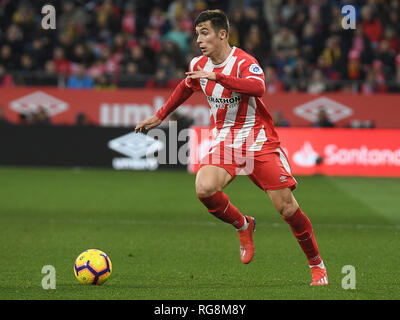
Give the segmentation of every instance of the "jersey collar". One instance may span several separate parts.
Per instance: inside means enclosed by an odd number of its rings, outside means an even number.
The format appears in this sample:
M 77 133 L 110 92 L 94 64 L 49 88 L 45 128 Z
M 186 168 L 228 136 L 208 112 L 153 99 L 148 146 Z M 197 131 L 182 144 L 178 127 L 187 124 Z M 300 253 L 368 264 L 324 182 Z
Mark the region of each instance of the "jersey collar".
M 237 47 L 233 46 L 230 53 L 226 59 L 221 63 L 217 65 L 213 64 L 210 58 L 208 58 L 208 59 L 210 63 L 213 68 L 220 68 L 226 65 L 232 56 L 236 49 L 236 48 Z

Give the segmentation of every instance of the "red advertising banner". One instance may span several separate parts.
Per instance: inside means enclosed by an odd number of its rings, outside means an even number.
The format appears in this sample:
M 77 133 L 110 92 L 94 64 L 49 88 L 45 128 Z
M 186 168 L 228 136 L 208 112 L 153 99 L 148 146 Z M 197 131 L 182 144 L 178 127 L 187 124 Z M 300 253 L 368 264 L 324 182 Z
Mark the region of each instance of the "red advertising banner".
M 308 175 L 319 174 L 337 176 L 377 176 L 400 177 L 400 130 L 378 129 L 359 129 L 303 128 L 277 128 L 282 148 L 287 153 L 293 175 Z M 191 127 L 192 132 L 190 143 L 190 163 L 188 167 L 189 172 L 197 173 L 199 159 L 208 152 L 209 142 L 206 127 Z
M 79 113 L 84 113 L 92 124 L 104 126 L 112 126 L 127 127 L 132 126 L 155 113 L 169 97 L 171 90 L 165 89 L 129 89 L 107 90 L 77 90 L 40 87 L 17 87 L 15 88 L 0 88 L 1 103 L 6 118 L 15 123 L 19 122 L 19 114 L 35 112 L 40 108 L 44 108 L 51 117 L 51 123 L 56 124 L 74 125 Z M 310 127 L 317 118 L 318 112 L 321 108 L 325 109 L 336 127 L 347 127 L 351 121 L 373 121 L 376 128 L 400 128 L 400 94 L 379 94 L 369 95 L 347 94 L 333 94 L 316 95 L 297 93 L 280 93 L 278 94 L 266 94 L 263 98 L 271 114 L 279 110 L 290 124 L 291 127 Z M 195 125 L 209 125 L 210 115 L 207 100 L 202 93 L 196 92 L 181 106 L 176 110 L 182 114 L 193 118 Z

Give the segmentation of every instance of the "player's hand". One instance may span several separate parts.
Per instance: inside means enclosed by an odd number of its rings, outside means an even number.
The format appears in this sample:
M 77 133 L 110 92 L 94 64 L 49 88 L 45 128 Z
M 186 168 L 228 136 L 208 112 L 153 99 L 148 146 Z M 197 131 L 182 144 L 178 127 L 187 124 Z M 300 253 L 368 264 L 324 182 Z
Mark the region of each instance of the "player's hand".
M 154 115 L 142 121 L 137 125 L 135 129 L 135 133 L 143 131 L 143 129 L 148 130 L 161 124 L 162 120 L 161 120 L 156 116 Z
M 198 71 L 186 72 L 186 75 L 191 79 L 196 79 L 203 78 L 214 81 L 216 80 L 216 74 L 213 72 L 204 71 L 199 65 L 198 67 Z

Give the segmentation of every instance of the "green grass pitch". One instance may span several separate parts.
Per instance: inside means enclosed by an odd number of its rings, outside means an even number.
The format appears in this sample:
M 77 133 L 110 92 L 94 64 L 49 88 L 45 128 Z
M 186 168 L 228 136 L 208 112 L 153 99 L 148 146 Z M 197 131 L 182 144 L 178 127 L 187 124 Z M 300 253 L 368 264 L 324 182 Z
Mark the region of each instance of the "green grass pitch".
M 368 178 L 296 177 L 300 184 L 295 191 L 296 199 L 312 222 L 321 253 L 328 270 L 330 284 L 326 287 L 309 287 L 311 278 L 306 259 L 287 225 L 273 208 L 267 196 L 246 177 L 239 176 L 225 190 L 233 203 L 244 213 L 255 216 L 257 220 L 257 230 L 254 235 L 256 251 L 253 261 L 247 266 L 240 262 L 238 237 L 233 228 L 211 216 L 197 199 L 194 190 L 195 176 L 181 171 L 136 172 L 93 169 L 4 168 L 0 170 L 0 243 L 2 267 L 0 286 L 0 299 L 131 299 L 140 300 L 177 299 L 255 299 L 259 300 L 284 299 L 400 299 L 399 278 L 400 213 L 397 200 L 400 192 L 400 179 Z M 102 286 L 87 286 L 79 284 L 73 275 L 73 263 L 79 253 L 91 247 L 105 251 L 110 256 L 113 266 L 111 278 Z M 56 290 L 44 290 L 41 285 L 44 276 L 41 272 L 43 265 L 53 265 L 56 270 Z M 356 289 L 342 289 L 342 268 L 347 265 L 354 266 L 356 273 Z

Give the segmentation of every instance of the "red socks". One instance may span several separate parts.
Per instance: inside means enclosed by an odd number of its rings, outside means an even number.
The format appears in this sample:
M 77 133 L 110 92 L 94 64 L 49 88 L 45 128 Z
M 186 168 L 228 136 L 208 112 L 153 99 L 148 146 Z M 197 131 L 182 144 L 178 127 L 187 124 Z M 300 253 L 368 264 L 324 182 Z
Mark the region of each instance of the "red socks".
M 292 231 L 303 251 L 307 257 L 310 266 L 321 264 L 322 261 L 320 257 L 318 247 L 313 232 L 311 223 L 307 216 L 299 208 L 291 217 L 283 219 L 291 226 Z M 245 218 L 236 207 L 231 204 L 227 195 L 220 190 L 209 197 L 199 199 L 207 208 L 209 212 L 219 219 L 227 223 L 231 224 L 238 229 L 242 227 L 245 223 Z
M 290 217 L 284 219 L 290 226 L 294 235 L 296 238 L 303 251 L 306 255 L 310 266 L 320 264 L 322 261 L 320 257 L 318 248 L 313 232 L 311 223 L 307 216 L 298 208 L 296 212 Z
M 212 214 L 217 218 L 227 223 L 232 224 L 235 228 L 239 229 L 244 225 L 245 219 L 243 215 L 239 211 L 236 207 L 231 204 L 227 195 L 221 191 L 218 191 L 209 197 L 203 198 L 198 199 L 207 207 L 208 211 Z

